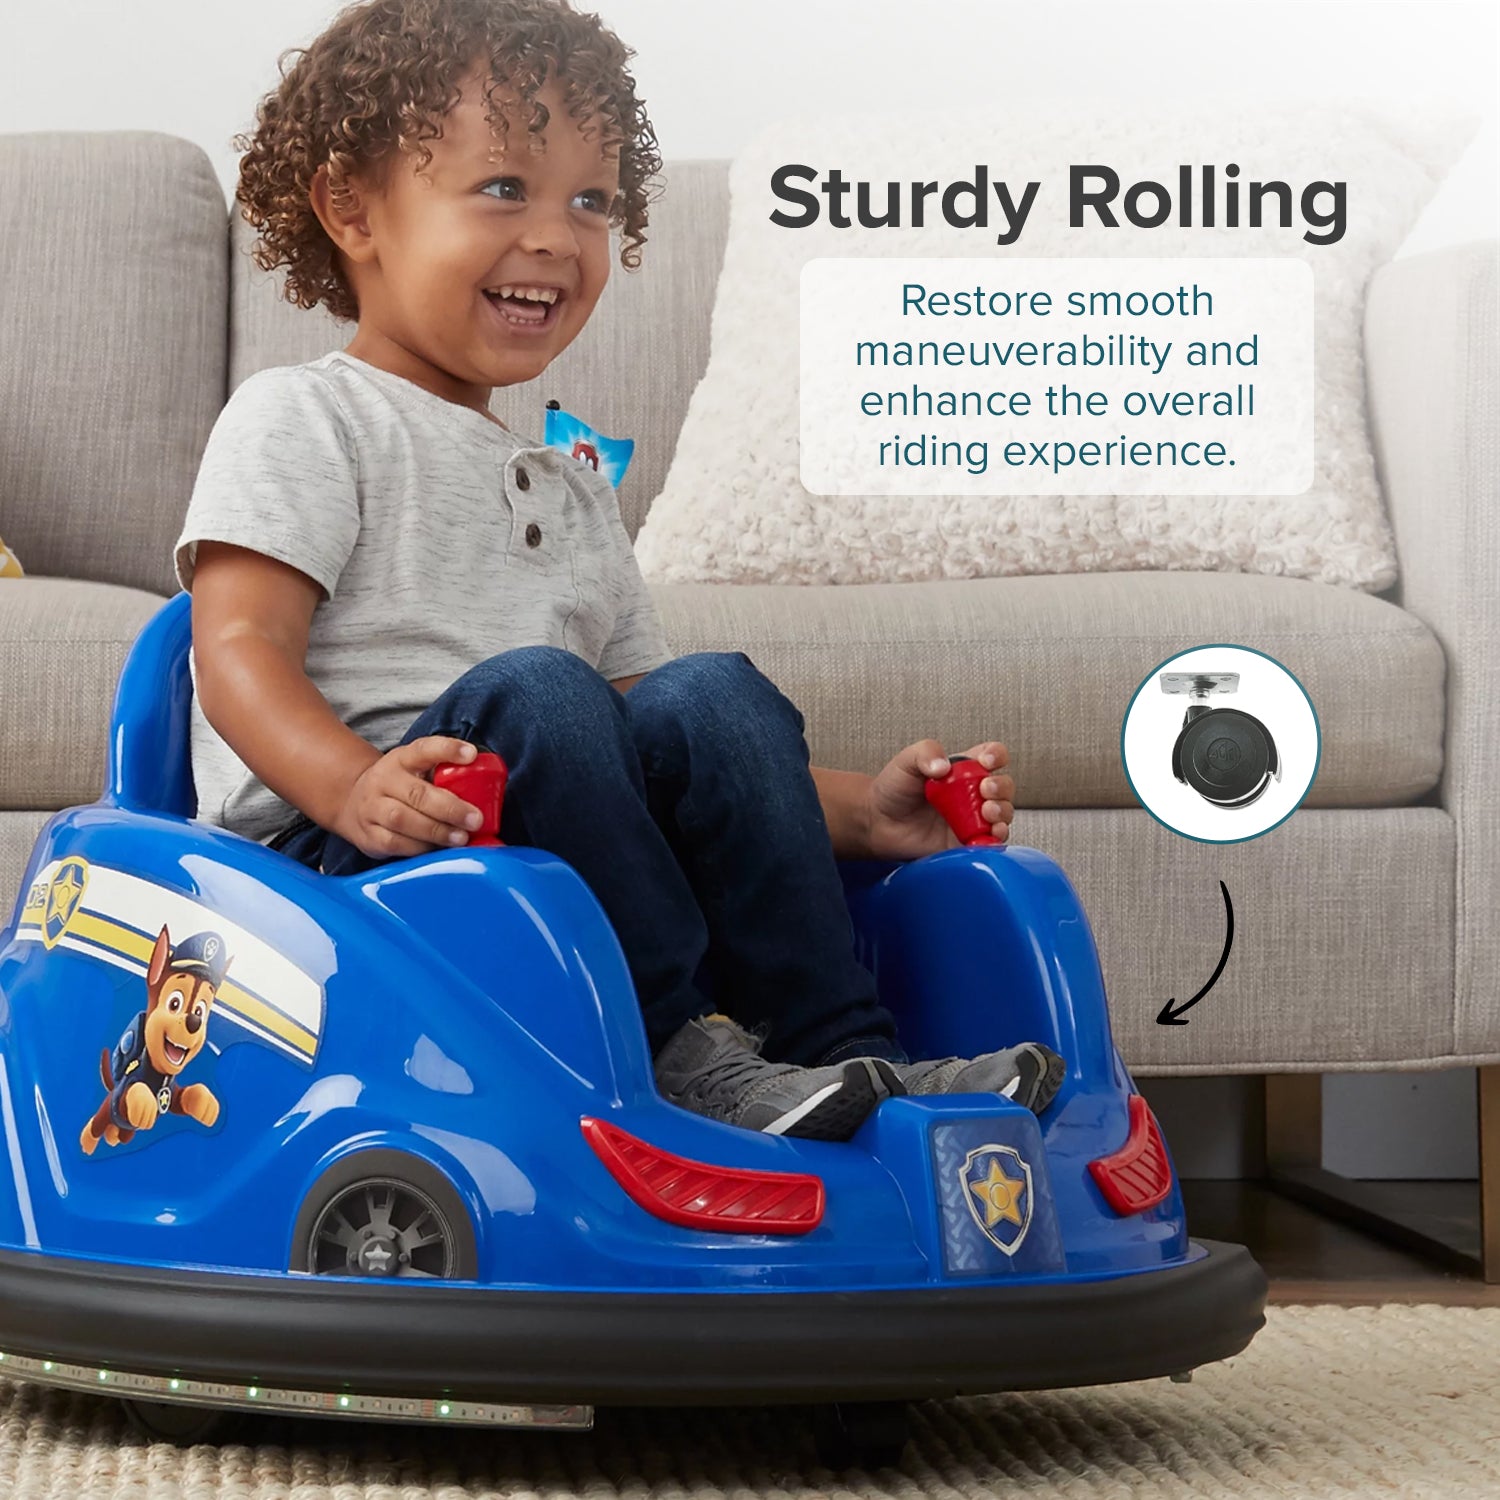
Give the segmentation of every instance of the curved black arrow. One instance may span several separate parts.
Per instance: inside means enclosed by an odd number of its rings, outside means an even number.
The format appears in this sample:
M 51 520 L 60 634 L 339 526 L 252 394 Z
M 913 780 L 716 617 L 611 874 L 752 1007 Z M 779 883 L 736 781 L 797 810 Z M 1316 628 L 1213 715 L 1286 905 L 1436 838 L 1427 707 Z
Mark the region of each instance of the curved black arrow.
M 1169 999 L 1156 1018 L 1158 1025 L 1183 1025 L 1188 1024 L 1184 1013 L 1210 990 L 1223 972 L 1232 947 L 1234 928 L 1234 915 L 1227 887 L 1221 879 L 1219 883 L 1223 895 L 1228 924 L 1223 950 L 1217 966 L 1205 985 L 1177 1011 L 1172 1011 L 1176 999 Z

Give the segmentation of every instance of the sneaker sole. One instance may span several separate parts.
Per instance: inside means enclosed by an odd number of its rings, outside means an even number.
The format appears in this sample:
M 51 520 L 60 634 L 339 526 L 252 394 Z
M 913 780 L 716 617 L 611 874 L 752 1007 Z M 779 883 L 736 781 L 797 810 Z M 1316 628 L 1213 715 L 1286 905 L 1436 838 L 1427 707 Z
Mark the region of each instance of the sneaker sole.
M 1032 1044 L 1026 1044 L 1026 1050 L 1039 1060 L 1041 1067 L 1035 1083 L 1028 1092 L 1029 1097 L 1016 1099 L 1036 1114 L 1040 1114 L 1049 1106 L 1059 1091 L 1066 1076 L 1067 1068 L 1066 1060 L 1054 1052 L 1049 1056 Z M 1018 1087 L 1007 1096 L 1015 1099 L 1020 1092 Z
M 904 1094 L 906 1089 L 888 1062 L 877 1058 L 857 1058 L 845 1063 L 840 1079 L 761 1128 L 762 1133 L 836 1141 L 848 1140 L 883 1099 Z

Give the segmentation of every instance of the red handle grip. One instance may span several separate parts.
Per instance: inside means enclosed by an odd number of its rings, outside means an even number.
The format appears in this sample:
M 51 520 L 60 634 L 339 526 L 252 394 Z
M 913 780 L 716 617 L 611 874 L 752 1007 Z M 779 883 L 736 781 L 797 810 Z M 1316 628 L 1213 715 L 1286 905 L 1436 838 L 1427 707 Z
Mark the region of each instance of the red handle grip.
M 491 752 L 479 752 L 470 763 L 442 763 L 434 768 L 432 784 L 451 791 L 480 810 L 482 822 L 479 829 L 469 834 L 467 847 L 504 846 L 498 835 L 504 794 L 508 776 L 507 768 L 499 755 Z
M 963 755 L 949 756 L 950 770 L 944 777 L 926 779 L 925 793 L 929 802 L 939 810 L 964 846 L 1004 844 L 990 832 L 990 825 L 982 813 L 983 799 L 979 790 L 980 783 L 990 772 L 978 761 Z

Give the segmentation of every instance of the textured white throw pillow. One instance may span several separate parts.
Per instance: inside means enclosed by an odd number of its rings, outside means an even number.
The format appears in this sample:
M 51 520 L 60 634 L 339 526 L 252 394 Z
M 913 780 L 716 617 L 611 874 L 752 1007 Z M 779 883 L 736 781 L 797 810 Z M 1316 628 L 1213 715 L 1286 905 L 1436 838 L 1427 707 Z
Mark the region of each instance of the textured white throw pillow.
M 1364 290 L 1371 272 L 1391 257 L 1475 128 L 1473 119 L 1360 105 L 1319 105 L 1122 118 L 1103 109 L 988 110 L 924 116 L 853 116 L 784 122 L 763 132 L 732 164 L 730 232 L 713 315 L 709 366 L 692 398 L 669 474 L 636 539 L 636 554 L 645 575 L 662 582 L 861 583 L 1106 570 L 1217 570 L 1281 574 L 1376 590 L 1395 581 L 1395 556 L 1374 469 L 1365 416 L 1362 349 Z M 1311 491 L 1292 497 L 1144 496 L 812 496 L 799 479 L 799 275 L 805 261 L 820 256 L 988 256 L 997 258 L 1055 256 L 1299 256 L 1314 268 L 1314 477 Z M 886 182 L 973 182 L 977 163 L 1018 190 L 1032 179 L 1043 184 L 1022 234 L 1010 246 L 995 243 L 1004 219 L 992 194 L 988 229 L 950 227 L 931 198 L 924 228 L 831 228 L 824 196 L 817 224 L 794 230 L 771 223 L 773 171 L 790 162 L 816 167 L 817 181 L 836 166 L 847 181 L 873 183 L 880 212 Z M 1066 199 L 1069 165 L 1109 164 L 1125 186 L 1146 178 L 1175 187 L 1179 166 L 1239 164 L 1239 182 L 1282 180 L 1292 186 L 1293 224 L 1230 228 L 1179 227 L 1174 214 L 1156 229 L 1069 225 Z M 1308 244 L 1297 206 L 1303 187 L 1316 181 L 1347 182 L 1346 232 L 1334 245 Z

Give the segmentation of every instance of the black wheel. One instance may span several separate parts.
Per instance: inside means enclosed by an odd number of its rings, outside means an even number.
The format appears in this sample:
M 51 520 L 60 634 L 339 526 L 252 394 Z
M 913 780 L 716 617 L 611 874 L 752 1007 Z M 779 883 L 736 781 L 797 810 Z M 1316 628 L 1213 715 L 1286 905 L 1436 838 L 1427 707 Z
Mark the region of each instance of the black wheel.
M 150 1441 L 171 1443 L 184 1447 L 202 1443 L 223 1442 L 238 1427 L 238 1413 L 177 1403 L 127 1400 L 122 1402 L 128 1423 L 135 1432 Z
M 304 1203 L 293 1232 L 291 1270 L 323 1275 L 473 1280 L 477 1278 L 477 1251 L 469 1216 L 451 1183 L 427 1163 L 396 1151 L 374 1150 L 348 1156 L 324 1173 Z
M 363 1179 L 340 1191 L 326 1204 L 313 1223 L 307 1247 L 308 1269 L 314 1274 L 414 1277 L 452 1279 L 457 1255 L 454 1230 L 435 1202 L 409 1184 L 385 1178 Z
M 817 1408 L 814 1426 L 815 1443 L 820 1461 L 830 1469 L 894 1467 L 900 1463 L 909 1438 L 908 1404 L 897 1402 L 840 1403 Z
M 1268 728 L 1255 717 L 1238 709 L 1218 708 L 1190 716 L 1179 735 L 1173 751 L 1173 773 L 1212 805 L 1230 809 L 1249 806 L 1264 793 L 1278 769 L 1277 749 Z

